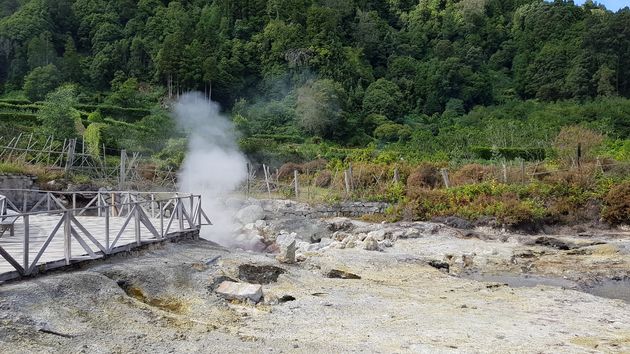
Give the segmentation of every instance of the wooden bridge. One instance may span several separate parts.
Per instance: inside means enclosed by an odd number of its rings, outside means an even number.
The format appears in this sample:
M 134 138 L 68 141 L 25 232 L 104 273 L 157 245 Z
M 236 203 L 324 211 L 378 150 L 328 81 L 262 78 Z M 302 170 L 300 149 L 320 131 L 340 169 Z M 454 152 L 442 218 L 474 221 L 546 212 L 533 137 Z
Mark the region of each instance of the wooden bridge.
M 105 191 L 58 192 L 31 190 L 0 190 L 0 281 L 29 276 L 82 261 L 103 258 L 116 253 L 178 237 L 191 232 L 198 234 L 201 226 L 212 224 L 202 208 L 201 196 L 197 195 L 165 192 L 161 193 L 147 193 L 124 191 Z

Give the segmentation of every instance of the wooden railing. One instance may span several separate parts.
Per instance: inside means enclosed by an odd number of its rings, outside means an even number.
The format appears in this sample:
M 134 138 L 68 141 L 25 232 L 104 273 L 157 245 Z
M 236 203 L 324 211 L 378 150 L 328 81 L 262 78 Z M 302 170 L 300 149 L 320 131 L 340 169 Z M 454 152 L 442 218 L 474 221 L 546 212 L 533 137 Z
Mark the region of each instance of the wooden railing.
M 145 244 L 159 242 L 189 231 L 198 231 L 202 226 L 211 224 L 202 207 L 201 196 L 190 194 L 166 193 L 147 193 L 120 191 L 57 192 L 26 190 L 0 190 L 0 218 L 6 225 L 8 219 L 14 235 L 0 234 L 0 280 L 30 275 L 39 271 L 68 265 L 75 261 L 100 258 Z M 40 233 L 46 226 L 51 227 L 50 232 Z M 78 254 L 73 254 L 73 244 L 75 249 L 80 245 Z M 33 227 L 37 229 L 38 235 L 34 238 Z M 5 265 L 3 258 L 11 267 Z M 60 250 L 63 245 L 62 257 Z

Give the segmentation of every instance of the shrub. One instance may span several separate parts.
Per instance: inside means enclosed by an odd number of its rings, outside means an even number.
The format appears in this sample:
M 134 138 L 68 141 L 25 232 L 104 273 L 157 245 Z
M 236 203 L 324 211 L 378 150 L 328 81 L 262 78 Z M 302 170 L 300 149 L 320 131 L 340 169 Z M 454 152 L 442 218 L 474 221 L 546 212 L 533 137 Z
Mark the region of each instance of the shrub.
M 326 168 L 326 167 L 328 163 L 329 162 L 323 159 L 319 159 L 304 163 L 302 166 L 304 171 L 313 172 L 320 171 Z
M 331 172 L 324 170 L 325 171 L 321 171 L 316 175 L 314 183 L 315 183 L 315 186 L 322 188 L 330 186 L 330 185 L 332 181 L 332 176 Z
M 302 173 L 303 169 L 302 165 L 290 162 L 286 163 L 281 166 L 278 172 L 278 177 L 280 180 L 284 180 L 291 179 L 294 177 L 294 171 L 298 171 L 298 173 Z
M 602 215 L 603 220 L 613 225 L 626 224 L 630 224 L 630 181 L 626 181 L 612 188 L 604 199 L 605 205 Z
M 420 165 L 413 170 L 407 179 L 407 190 L 413 190 L 419 188 L 436 188 L 440 186 L 442 182 L 441 177 L 439 171 L 437 167 L 433 165 L 424 163 Z
M 455 171 L 450 178 L 452 183 L 456 185 L 478 183 L 494 179 L 494 172 L 492 167 L 478 164 L 468 164 Z

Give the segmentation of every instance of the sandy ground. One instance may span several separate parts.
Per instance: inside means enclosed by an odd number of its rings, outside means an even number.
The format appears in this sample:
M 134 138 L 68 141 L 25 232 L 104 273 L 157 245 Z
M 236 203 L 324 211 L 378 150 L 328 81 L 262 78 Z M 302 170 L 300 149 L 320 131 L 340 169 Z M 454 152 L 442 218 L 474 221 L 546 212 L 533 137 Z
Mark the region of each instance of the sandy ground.
M 307 254 L 307 260 L 293 265 L 280 264 L 272 256 L 241 251 L 229 251 L 206 241 L 189 241 L 123 258 L 113 259 L 72 272 L 49 275 L 25 281 L 0 285 L 0 353 L 342 353 L 363 352 L 386 353 L 566 353 L 630 352 L 630 303 L 599 297 L 583 292 L 555 286 L 512 287 L 499 283 L 464 279 L 461 275 L 471 272 L 527 271 L 542 276 L 555 276 L 575 282 L 629 274 L 628 235 L 602 235 L 594 246 L 592 237 L 564 238 L 573 248 L 534 244 L 519 237 L 462 237 L 451 231 L 413 239 L 397 240 L 392 247 L 379 252 L 356 249 L 331 249 Z M 263 285 L 265 301 L 257 304 L 229 302 L 214 294 L 213 285 L 226 278 L 239 279 L 238 267 L 243 264 L 272 265 L 286 270 L 275 282 Z M 362 279 L 338 279 L 325 276 L 332 268 L 357 274 Z M 449 260 L 450 274 L 428 265 L 429 260 Z M 473 263 L 465 266 L 460 257 L 473 254 Z M 296 300 L 281 302 L 277 300 L 288 295 Z

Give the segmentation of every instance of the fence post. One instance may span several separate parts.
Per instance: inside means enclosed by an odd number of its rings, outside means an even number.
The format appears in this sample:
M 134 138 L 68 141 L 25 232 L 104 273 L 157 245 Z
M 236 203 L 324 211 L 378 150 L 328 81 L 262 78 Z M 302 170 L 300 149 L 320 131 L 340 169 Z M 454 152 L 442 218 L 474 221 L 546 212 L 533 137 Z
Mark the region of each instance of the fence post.
M 582 151 L 582 147 L 581 143 L 578 143 L 576 155 L 577 160 L 577 167 L 579 171 L 581 168 L 581 163 Z
M 350 188 L 350 181 L 348 170 L 344 170 L 344 179 L 346 191 L 347 196 L 349 196 L 351 191 Z
M 395 168 L 394 171 L 394 182 L 397 183 L 401 180 L 400 179 L 398 168 Z
M 296 170 L 294 170 L 294 176 L 295 192 L 296 200 L 299 196 L 299 188 L 298 175 L 298 171 Z
M 23 215 L 24 228 L 23 251 L 23 268 L 27 276 L 28 275 L 30 266 L 29 262 L 29 258 L 30 244 L 29 246 L 30 238 L 30 230 L 29 215 Z
M 507 166 L 505 161 L 503 161 L 502 164 L 502 171 L 503 183 L 507 184 L 508 180 L 507 173 Z
M 158 203 L 159 212 L 160 220 L 160 234 L 161 238 L 164 238 L 164 217 L 162 201 L 160 200 Z
M 247 164 L 247 194 L 244 196 L 247 198 L 249 198 L 249 176 L 250 172 L 249 172 L 251 169 L 249 165 L 249 161 Z
M 124 189 L 124 186 L 126 182 L 126 166 L 127 154 L 125 149 L 124 148 L 121 152 L 120 170 L 119 175 L 119 189 L 122 190 Z
M 264 164 L 263 163 L 263 167 L 264 173 L 265 181 L 268 192 L 269 199 L 271 199 L 271 191 L 270 186 L 268 173 L 267 166 Z
M 105 205 L 105 241 L 107 253 L 110 253 L 111 249 L 110 248 L 110 229 L 109 225 L 110 221 L 110 212 L 111 208 L 109 205 Z
M 523 159 L 522 158 L 520 162 L 521 172 L 521 183 L 524 184 L 525 184 L 525 160 Z
M 72 238 L 71 231 L 71 224 L 70 215 L 68 211 L 64 211 L 63 215 L 64 219 L 64 254 L 66 265 L 70 265 L 71 257 L 71 236 Z
M 136 243 L 139 247 L 141 244 L 141 236 L 140 219 L 140 215 L 138 209 L 138 204 L 135 204 L 132 210 L 134 214 L 134 220 L 135 228 L 134 226 Z
M 448 173 L 448 169 L 444 168 L 440 170 L 442 171 L 441 172 L 444 184 L 446 188 L 450 188 L 450 183 Z

